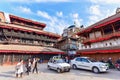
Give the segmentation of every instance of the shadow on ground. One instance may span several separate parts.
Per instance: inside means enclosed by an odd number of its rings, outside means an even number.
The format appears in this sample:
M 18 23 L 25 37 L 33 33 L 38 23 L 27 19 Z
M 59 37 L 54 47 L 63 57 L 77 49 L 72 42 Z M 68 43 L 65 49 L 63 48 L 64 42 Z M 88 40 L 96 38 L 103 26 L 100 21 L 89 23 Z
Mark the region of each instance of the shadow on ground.
M 16 73 L 13 71 L 10 71 L 6 72 L 2 72 L 0 75 L 0 77 L 6 77 L 15 78 L 15 76 L 12 76 Z

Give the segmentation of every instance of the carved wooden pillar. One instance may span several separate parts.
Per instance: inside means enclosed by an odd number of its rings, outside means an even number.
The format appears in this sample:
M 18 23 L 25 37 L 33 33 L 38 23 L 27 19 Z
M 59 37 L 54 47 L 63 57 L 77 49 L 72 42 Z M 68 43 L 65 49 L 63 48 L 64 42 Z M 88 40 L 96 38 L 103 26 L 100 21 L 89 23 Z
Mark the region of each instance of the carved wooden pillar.
M 10 42 L 13 40 L 13 30 L 11 30 Z
M 6 54 L 3 54 L 3 57 L 2 64 L 6 63 L 5 62 Z
M 94 32 L 94 37 L 96 40 L 96 35 L 94 30 L 93 34 Z
M 14 57 L 14 54 L 12 54 L 12 63 L 13 65 L 15 61 Z
M 115 33 L 115 29 L 114 24 L 111 24 L 113 31 L 113 33 Z
M 102 27 L 101 29 L 102 37 L 104 35 L 104 31 Z
M 0 58 L 0 65 L 2 65 L 3 61 L 3 55 L 1 53 Z
M 87 33 L 86 35 L 86 39 L 88 39 L 89 38 Z

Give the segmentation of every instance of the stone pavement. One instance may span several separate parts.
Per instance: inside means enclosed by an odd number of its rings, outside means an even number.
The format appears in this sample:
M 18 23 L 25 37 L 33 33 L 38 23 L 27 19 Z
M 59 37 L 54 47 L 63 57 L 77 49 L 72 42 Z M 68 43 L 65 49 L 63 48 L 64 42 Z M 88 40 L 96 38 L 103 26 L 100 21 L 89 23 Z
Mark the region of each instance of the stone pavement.
M 33 75 L 32 72 L 29 76 L 24 73 L 24 74 L 23 78 L 16 78 L 15 75 L 15 66 L 0 66 L 0 80 L 120 80 L 120 76 L 118 75 L 120 75 L 120 71 L 115 70 L 111 70 L 106 73 L 95 74 L 90 71 L 80 70 L 72 70 L 69 72 L 62 73 L 58 73 L 55 71 L 49 70 L 47 69 L 47 65 L 45 64 L 40 64 L 39 67 L 39 72 L 38 74 L 34 73 Z

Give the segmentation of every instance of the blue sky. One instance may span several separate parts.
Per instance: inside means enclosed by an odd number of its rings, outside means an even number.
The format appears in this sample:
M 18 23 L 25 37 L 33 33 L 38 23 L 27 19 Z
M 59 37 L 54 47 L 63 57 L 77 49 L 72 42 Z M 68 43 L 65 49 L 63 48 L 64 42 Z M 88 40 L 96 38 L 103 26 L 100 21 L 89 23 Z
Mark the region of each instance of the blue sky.
M 37 21 L 43 22 L 43 23 L 47 24 L 45 31 L 53 32 L 56 33 L 61 34 L 63 32 L 63 28 L 64 29 L 73 24 L 74 24 L 74 20 L 76 22 L 78 26 L 83 25 L 85 27 L 89 26 L 94 23 L 111 15 L 115 14 L 116 8 L 120 7 L 119 5 L 120 1 L 120 0 L 1 0 L 0 3 L 0 11 L 1 11 L 12 14 L 22 17 L 30 19 Z

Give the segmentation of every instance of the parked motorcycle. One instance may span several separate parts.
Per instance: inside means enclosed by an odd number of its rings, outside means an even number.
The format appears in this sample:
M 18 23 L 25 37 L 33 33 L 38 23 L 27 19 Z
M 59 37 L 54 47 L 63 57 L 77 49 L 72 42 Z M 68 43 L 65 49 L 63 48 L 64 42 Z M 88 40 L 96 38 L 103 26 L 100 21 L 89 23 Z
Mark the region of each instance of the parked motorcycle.
M 115 68 L 120 71 L 120 63 L 115 63 Z

